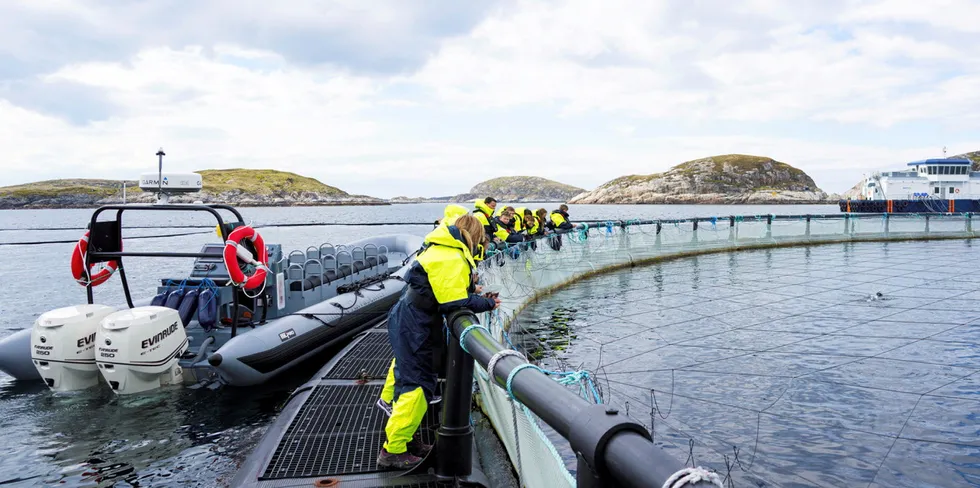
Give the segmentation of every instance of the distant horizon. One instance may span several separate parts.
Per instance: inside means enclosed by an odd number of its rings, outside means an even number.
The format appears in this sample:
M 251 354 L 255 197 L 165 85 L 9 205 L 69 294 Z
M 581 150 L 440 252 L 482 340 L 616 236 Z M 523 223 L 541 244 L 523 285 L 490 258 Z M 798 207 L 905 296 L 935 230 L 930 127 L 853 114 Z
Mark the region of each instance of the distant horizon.
M 241 167 L 230 167 L 226 168 L 213 168 L 190 170 L 185 172 L 225 170 L 271 170 L 292 173 L 302 177 L 313 178 L 323 184 L 337 188 L 351 195 L 365 196 L 387 200 L 402 197 L 412 199 L 450 199 L 462 194 L 468 193 L 475 185 L 493 179 L 503 177 L 528 177 L 535 176 L 547 179 L 558 183 L 569 184 L 563 181 L 553 179 L 546 176 L 530 175 L 511 175 L 489 176 L 482 180 L 475 182 L 464 190 L 447 196 L 428 196 L 404 194 L 396 194 L 385 196 L 369 193 L 354 192 L 311 175 L 298 172 L 294 170 L 284 170 L 268 167 L 245 168 Z M 139 174 L 152 172 L 148 170 L 138 172 L 136 177 L 130 178 L 107 178 L 73 177 L 52 178 L 12 184 L 1 187 L 17 186 L 48 181 L 69 180 L 82 180 L 129 181 L 137 182 Z M 842 194 L 851 189 L 862 180 L 863 176 L 861 176 L 846 188 L 838 191 L 828 190 L 821 186 L 814 176 L 807 174 L 813 179 L 819 189 L 829 195 Z M 928 159 L 944 159 L 940 158 L 923 158 L 909 160 L 893 167 L 864 170 L 864 175 L 877 171 L 894 171 L 906 168 L 906 163 Z M 664 172 L 680 164 L 701 159 L 716 157 L 724 155 L 711 155 L 677 163 L 660 172 Z M 617 175 L 592 188 L 582 188 L 586 192 L 591 191 L 608 182 L 620 177 L 630 175 Z M 948 158 L 963 158 L 965 155 L 980 151 L 967 151 L 961 154 L 945 156 Z M 799 169 L 790 162 L 781 161 L 771 157 L 775 161 L 784 163 Z M 763 157 L 767 156 L 740 153 L 729 153 Z M 164 172 L 175 172 L 168 169 L 165 161 Z

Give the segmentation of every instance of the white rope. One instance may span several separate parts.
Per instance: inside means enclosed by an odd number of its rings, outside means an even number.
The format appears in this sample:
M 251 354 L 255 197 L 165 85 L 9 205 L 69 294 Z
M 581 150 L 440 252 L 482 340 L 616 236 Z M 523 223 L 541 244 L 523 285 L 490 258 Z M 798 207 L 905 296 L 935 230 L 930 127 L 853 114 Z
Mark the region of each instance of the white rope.
M 688 467 L 676 472 L 663 484 L 663 488 L 679 488 L 702 481 L 706 482 L 718 487 L 723 488 L 722 479 L 718 474 L 703 467 Z
M 493 355 L 488 363 L 487 371 L 490 378 L 493 383 L 495 377 L 494 373 L 497 362 L 504 357 L 508 356 L 512 356 L 520 358 L 527 361 L 526 357 L 517 351 L 512 349 L 506 349 L 500 351 Z

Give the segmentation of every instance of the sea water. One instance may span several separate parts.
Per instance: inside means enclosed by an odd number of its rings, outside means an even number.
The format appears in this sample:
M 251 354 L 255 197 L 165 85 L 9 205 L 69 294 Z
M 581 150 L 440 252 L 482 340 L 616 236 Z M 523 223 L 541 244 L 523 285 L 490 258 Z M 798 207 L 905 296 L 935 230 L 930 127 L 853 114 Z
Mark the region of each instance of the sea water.
M 810 486 L 941 487 L 980 486 L 980 277 L 969 264 L 980 260 L 980 247 L 972 240 L 920 242 L 852 243 L 737 252 L 699 256 L 621 270 L 576 282 L 528 306 L 512 326 L 512 337 L 548 369 L 592 371 L 606 401 L 645 425 L 657 443 L 679 459 L 714 469 L 739 486 Z
M 269 385 L 245 388 L 202 389 L 170 388 L 131 397 L 118 397 L 104 388 L 55 395 L 40 383 L 15 381 L 0 372 L 0 485 L 7 486 L 217 486 L 226 485 L 272 420 L 292 389 L 306 381 L 330 355 L 326 354 Z M 47 310 L 86 302 L 84 289 L 72 280 L 68 263 L 73 246 L 91 217 L 92 209 L 0 211 L 0 247 L 8 263 L 0 272 L 0 337 L 31 326 L 36 317 Z M 346 226 L 266 227 L 259 229 L 267 243 L 281 243 L 284 252 L 327 243 L 340 244 L 375 235 L 398 233 L 424 235 L 432 225 L 359 226 L 363 223 L 427 223 L 441 217 L 443 203 L 384 206 L 340 207 L 240 208 L 245 220 L 258 226 L 286 223 L 330 222 L 351 224 Z M 835 205 L 740 206 L 686 205 L 572 205 L 571 216 L 575 219 L 644 219 L 777 214 L 838 213 Z M 205 243 L 219 240 L 208 226 L 215 223 L 203 214 L 167 212 L 126 212 L 123 225 L 136 227 L 163 226 L 176 228 L 136 228 L 123 232 L 128 237 L 197 232 L 191 235 L 125 240 L 126 250 L 196 252 Z M 190 271 L 191 259 L 127 258 L 126 268 L 134 298 L 151 296 L 161 278 L 185 276 Z M 95 289 L 97 303 L 119 304 L 124 302 L 118 277 Z M 554 204 L 529 204 L 528 208 L 554 208 Z M 586 298 L 601 307 L 603 298 Z M 64 243 L 36 244 L 51 241 L 69 241 Z

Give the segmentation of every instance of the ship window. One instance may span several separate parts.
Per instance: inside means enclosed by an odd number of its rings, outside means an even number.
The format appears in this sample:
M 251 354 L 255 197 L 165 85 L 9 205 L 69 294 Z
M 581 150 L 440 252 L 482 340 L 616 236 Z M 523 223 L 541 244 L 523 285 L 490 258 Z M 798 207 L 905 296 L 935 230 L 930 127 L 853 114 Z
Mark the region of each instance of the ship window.
M 948 166 L 942 166 L 942 174 L 944 175 L 948 175 L 950 172 L 950 167 Z
M 938 194 L 939 192 L 939 187 L 934 187 L 934 194 Z
M 936 174 L 936 167 L 934 166 L 929 166 L 928 169 L 928 174 L 932 175 L 935 174 Z
M 954 193 L 954 187 L 949 187 L 949 193 L 952 194 Z

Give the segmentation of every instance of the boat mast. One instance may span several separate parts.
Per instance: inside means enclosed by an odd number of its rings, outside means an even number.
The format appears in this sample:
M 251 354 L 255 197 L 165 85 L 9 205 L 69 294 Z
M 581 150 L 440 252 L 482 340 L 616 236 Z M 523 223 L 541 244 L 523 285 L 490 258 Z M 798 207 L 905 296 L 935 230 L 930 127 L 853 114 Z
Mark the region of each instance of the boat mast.
M 164 204 L 168 203 L 169 197 L 162 192 L 162 159 L 165 154 L 161 146 L 156 154 L 159 162 L 158 165 L 159 170 L 158 175 L 158 203 Z

